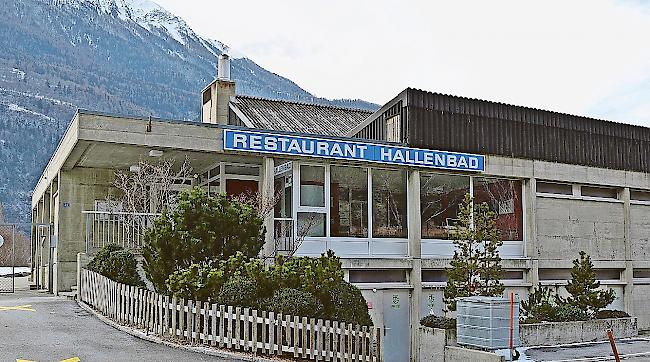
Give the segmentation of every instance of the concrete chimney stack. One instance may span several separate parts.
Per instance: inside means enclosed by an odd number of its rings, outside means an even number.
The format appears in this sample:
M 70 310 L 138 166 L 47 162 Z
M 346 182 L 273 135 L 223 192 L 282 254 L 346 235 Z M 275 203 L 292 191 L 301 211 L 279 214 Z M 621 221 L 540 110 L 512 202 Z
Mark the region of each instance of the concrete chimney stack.
M 222 53 L 218 58 L 218 79 L 221 80 L 230 81 L 230 60 L 228 55 L 224 53 Z
M 231 98 L 235 97 L 235 82 L 231 80 L 230 73 L 230 58 L 225 52 L 218 56 L 217 69 L 217 79 L 204 89 L 202 93 L 202 114 L 201 119 L 203 123 L 222 124 L 228 124 L 229 110 L 229 105 Z

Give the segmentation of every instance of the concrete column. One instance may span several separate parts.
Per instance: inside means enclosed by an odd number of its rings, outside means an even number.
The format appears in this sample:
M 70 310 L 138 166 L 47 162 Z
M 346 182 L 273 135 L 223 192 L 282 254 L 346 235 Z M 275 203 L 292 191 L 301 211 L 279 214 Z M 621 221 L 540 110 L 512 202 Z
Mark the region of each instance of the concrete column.
M 531 268 L 529 272 L 529 281 L 535 286 L 537 286 L 539 282 L 538 270 L 539 264 L 539 260 L 537 238 L 536 211 L 536 178 L 529 178 L 525 183 L 525 206 L 524 204 L 526 218 L 525 220 L 526 224 L 525 245 L 526 256 L 531 258 Z
M 115 192 L 112 182 L 114 178 L 114 171 L 109 169 L 76 168 L 69 170 L 61 170 L 59 178 L 59 190 L 58 205 L 54 206 L 58 208 L 58 226 L 57 269 L 57 292 L 69 291 L 76 282 L 77 266 L 77 254 L 86 251 L 85 238 L 85 219 L 81 211 L 94 209 L 94 200 L 104 200 Z
M 413 288 L 411 296 L 410 310 L 411 358 L 412 361 L 419 361 L 419 355 L 420 339 L 419 337 L 420 305 L 422 301 L 422 286 L 421 273 L 422 269 L 421 250 L 421 232 L 420 175 L 417 169 L 409 170 L 407 193 L 407 206 L 409 251 L 409 255 L 412 260 L 412 267 L 410 273 L 410 283 Z
M 633 291 L 634 287 L 633 280 L 633 270 L 631 240 L 630 199 L 630 189 L 626 187 L 623 189 L 621 197 L 624 203 L 624 236 L 625 258 L 625 265 L 624 278 L 625 282 L 623 299 L 624 297 L 624 309 L 628 314 L 632 315 L 634 310 L 633 299 Z
M 270 157 L 264 157 L 260 171 L 259 186 L 259 190 L 261 198 L 265 203 L 268 200 L 273 200 L 275 192 L 274 187 L 274 159 Z M 264 247 L 262 249 L 263 256 L 274 256 L 275 249 L 274 228 L 274 217 L 273 210 L 272 210 L 264 216 L 264 226 L 266 230 L 265 241 Z

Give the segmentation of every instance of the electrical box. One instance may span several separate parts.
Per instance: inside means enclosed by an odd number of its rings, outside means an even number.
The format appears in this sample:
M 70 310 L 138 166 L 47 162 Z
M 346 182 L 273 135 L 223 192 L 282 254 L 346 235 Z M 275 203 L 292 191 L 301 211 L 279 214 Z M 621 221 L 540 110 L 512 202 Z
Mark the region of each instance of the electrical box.
M 470 346 L 488 350 L 505 349 L 510 347 L 510 328 L 511 318 L 510 313 L 511 307 L 509 298 L 495 297 L 467 297 L 465 298 L 460 298 L 457 303 L 457 343 L 460 345 Z M 513 313 L 512 318 L 512 325 L 513 347 L 519 347 L 519 299 L 515 296 L 512 308 Z

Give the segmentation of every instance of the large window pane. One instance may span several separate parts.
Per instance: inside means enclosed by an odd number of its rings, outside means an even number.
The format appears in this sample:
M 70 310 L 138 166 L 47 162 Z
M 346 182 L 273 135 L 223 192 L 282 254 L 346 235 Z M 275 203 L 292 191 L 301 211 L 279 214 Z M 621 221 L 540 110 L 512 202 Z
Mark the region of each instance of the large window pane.
M 368 181 L 367 168 L 331 166 L 331 171 L 330 182 L 331 186 L 330 191 L 331 202 L 330 209 L 330 236 L 363 237 L 368 237 Z
M 299 212 L 297 218 L 298 216 L 297 231 L 297 236 L 299 240 L 305 237 L 322 237 L 326 236 L 325 231 L 326 218 L 326 214 L 322 213 L 307 213 Z
M 302 165 L 300 168 L 300 206 L 323 207 L 325 206 L 324 190 L 325 180 L 325 168 L 322 166 L 314 166 Z
M 407 223 L 406 170 L 386 170 L 374 169 L 372 175 L 373 237 L 396 237 L 403 238 L 407 237 Z
M 486 202 L 496 214 L 496 223 L 499 234 L 502 240 L 520 241 L 523 240 L 523 221 L 522 198 L 522 186 L 521 181 L 503 179 L 476 177 L 474 180 L 474 202 L 479 203 Z
M 464 200 L 465 195 L 469 193 L 470 180 L 470 176 L 443 174 L 423 174 L 421 178 L 421 230 L 422 238 L 443 239 L 450 239 L 449 231 L 454 224 L 458 214 L 459 206 Z

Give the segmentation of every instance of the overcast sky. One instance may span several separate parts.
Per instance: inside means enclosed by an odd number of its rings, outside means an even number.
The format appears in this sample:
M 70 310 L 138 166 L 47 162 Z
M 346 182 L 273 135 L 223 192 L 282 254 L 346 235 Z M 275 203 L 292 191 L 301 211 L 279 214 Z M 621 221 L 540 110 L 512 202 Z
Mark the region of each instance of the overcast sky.
M 329 98 L 359 98 L 381 104 L 389 100 L 406 87 L 415 87 L 431 91 L 503 102 L 650 126 L 650 2 L 634 1 L 478 1 L 298 0 L 280 1 L 258 0 L 153 0 L 183 18 L 199 34 L 222 41 L 269 70 L 289 78 L 313 94 Z

